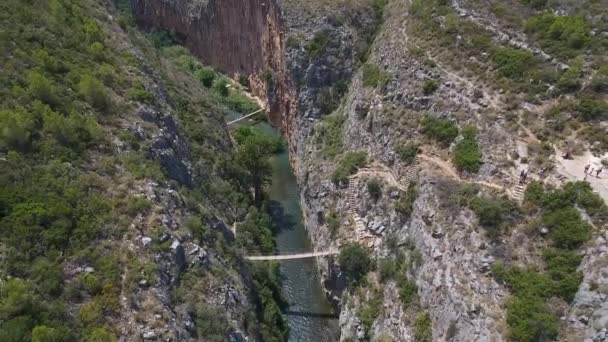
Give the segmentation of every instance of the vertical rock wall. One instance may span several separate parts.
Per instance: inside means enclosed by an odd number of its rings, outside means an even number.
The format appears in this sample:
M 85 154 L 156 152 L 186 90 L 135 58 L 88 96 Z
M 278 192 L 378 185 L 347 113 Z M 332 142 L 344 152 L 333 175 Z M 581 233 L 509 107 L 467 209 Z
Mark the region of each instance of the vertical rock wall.
M 134 15 L 139 25 L 149 28 L 158 28 L 173 31 L 178 39 L 205 63 L 210 65 L 231 76 L 244 75 L 249 77 L 252 92 L 266 104 L 272 123 L 281 129 L 286 136 L 290 136 L 289 132 L 295 107 L 286 66 L 286 59 L 284 51 L 283 20 L 277 0 L 131 0 Z

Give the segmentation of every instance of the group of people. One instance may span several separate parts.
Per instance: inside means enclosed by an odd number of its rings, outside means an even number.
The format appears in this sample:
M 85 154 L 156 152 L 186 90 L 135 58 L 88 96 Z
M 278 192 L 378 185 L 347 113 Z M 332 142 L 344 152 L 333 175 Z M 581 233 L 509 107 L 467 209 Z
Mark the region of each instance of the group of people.
M 587 164 L 584 169 L 585 176 L 585 180 L 586 180 L 588 175 L 593 175 L 594 171 L 595 173 L 595 177 L 599 178 L 600 173 L 603 171 L 603 167 L 600 167 L 596 169 L 592 168 L 590 164 Z M 522 169 L 520 173 L 519 182 L 519 184 L 525 184 L 527 180 L 528 174 L 528 170 L 526 169 Z M 542 178 L 547 170 L 547 168 L 542 168 L 539 172 L 539 176 Z
M 519 184 L 524 184 L 526 182 L 528 174 L 528 170 L 524 169 L 522 169 L 520 173 Z
M 592 175 L 595 170 L 596 176 L 598 179 L 600 174 L 604 168 L 600 167 L 594 170 L 591 166 L 590 164 L 587 164 L 584 169 L 585 176 L 585 180 L 588 175 Z M 589 171 L 590 167 L 592 169 Z

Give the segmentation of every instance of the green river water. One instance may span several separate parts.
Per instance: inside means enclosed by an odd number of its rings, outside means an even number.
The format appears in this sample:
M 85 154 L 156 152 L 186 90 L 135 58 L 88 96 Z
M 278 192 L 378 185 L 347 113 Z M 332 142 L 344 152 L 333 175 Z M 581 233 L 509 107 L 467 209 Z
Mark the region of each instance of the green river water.
M 315 259 L 302 259 L 298 260 L 280 261 L 280 267 L 283 293 L 289 304 L 284 313 L 290 329 L 289 341 L 298 342 L 331 342 L 339 340 L 338 320 L 333 315 L 332 308 L 325 295 L 320 282 Z M 303 219 L 299 199 L 299 190 L 296 179 L 290 164 L 287 149 L 285 151 L 272 157 L 273 173 L 271 184 L 267 188 L 267 192 L 270 198 L 270 206 L 272 219 L 279 228 L 279 232 L 275 237 L 278 253 L 283 254 L 291 252 L 306 252 L 312 250 L 311 243 L 303 224 Z M 279 132 L 265 122 L 259 122 L 255 127 L 274 136 L 278 136 Z

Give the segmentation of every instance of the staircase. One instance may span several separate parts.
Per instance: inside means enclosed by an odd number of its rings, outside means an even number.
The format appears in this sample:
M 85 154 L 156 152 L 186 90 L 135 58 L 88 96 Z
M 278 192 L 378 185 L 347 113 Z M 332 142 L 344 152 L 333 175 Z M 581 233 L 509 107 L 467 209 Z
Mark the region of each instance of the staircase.
M 363 218 L 360 217 L 356 208 L 356 195 L 358 188 L 359 183 L 357 177 L 350 177 L 348 183 L 348 190 L 347 201 L 349 208 L 355 227 L 354 236 L 351 237 L 356 241 L 361 242 L 368 247 L 373 246 L 373 237 L 367 230 Z
M 418 156 L 417 155 L 412 163 L 408 165 L 401 168 L 401 172 L 400 173 L 403 177 L 401 181 L 405 189 L 408 189 L 411 183 L 416 177 L 418 172 L 419 160 Z
M 512 195 L 515 200 L 519 202 L 523 202 L 525 190 L 525 186 L 521 184 L 518 184 L 513 188 Z

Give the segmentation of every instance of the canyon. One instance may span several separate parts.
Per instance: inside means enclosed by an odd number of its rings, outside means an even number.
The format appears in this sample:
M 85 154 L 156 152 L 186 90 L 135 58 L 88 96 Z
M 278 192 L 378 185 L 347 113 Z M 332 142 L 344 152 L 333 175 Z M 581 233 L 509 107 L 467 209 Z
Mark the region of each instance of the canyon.
M 399 341 L 426 340 L 416 331 L 420 312 L 427 312 L 432 322 L 432 340 L 449 341 L 502 341 L 510 335 L 504 306 L 511 289 L 491 275 L 490 267 L 499 260 L 527 265 L 540 262 L 529 250 L 539 250 L 538 236 L 526 234 L 526 225 L 517 223 L 497 241 L 487 237 L 471 210 L 455 208 L 451 197 L 465 186 L 477 186 L 482 196 L 503 196 L 521 204 L 525 188 L 517 183 L 521 168 L 544 168 L 528 155 L 538 152 L 538 140 L 523 121 L 543 114 L 556 100 L 548 94 L 555 88 L 547 83 L 534 99 L 506 90 L 506 83 L 496 84 L 496 71 L 488 65 L 488 52 L 467 56 L 468 32 L 452 34 L 454 41 L 436 44 L 437 37 L 425 38 L 413 11 L 419 10 L 420 1 L 371 1 L 303 2 L 270 0 L 258 1 L 132 0 L 133 8 L 139 24 L 171 31 L 204 62 L 237 79 L 241 74 L 250 78 L 252 92 L 268 105 L 271 124 L 281 129 L 289 145 L 291 163 L 297 176 L 306 229 L 316 250 L 329 250 L 354 241 L 367 246 L 376 261 L 391 255 L 396 247 L 410 264 L 405 275 L 416 284 L 419 303 L 414 309 L 400 306 L 399 282 L 391 280 L 380 285 L 372 277 L 366 289 L 355 291 L 335 287 L 338 268 L 320 261 L 319 269 L 329 297 L 340 307 L 340 341 L 365 340 Z M 560 341 L 606 341 L 608 316 L 605 306 L 606 265 L 606 227 L 599 227 L 586 247 L 581 266 L 582 282 L 571 305 L 554 303 L 561 318 Z M 438 2 L 445 13 L 434 19 L 441 28 L 458 23 L 475 27 L 493 44 L 530 51 L 550 68 L 557 64 L 565 71 L 569 62 L 542 50 L 526 34 L 513 28 L 511 18 L 498 20 L 488 7 L 475 7 L 475 1 Z M 425 143 L 416 122 L 428 112 L 476 126 L 483 159 L 479 172 L 461 172 L 450 160 L 454 145 L 448 150 Z M 350 175 L 347 184 L 330 181 L 339 159 L 325 150 L 333 122 L 325 119 L 330 113 L 340 124 L 339 151 L 364 151 L 375 164 Z M 556 188 L 565 181 L 583 180 L 576 170 L 557 169 L 531 177 Z M 403 220 L 390 204 L 409 190 L 411 184 L 418 184 L 409 219 Z M 413 165 L 409 165 L 399 158 L 397 145 L 423 141 Z M 364 324 L 360 310 L 377 296 L 374 291 L 381 293 L 380 316 Z M 367 199 L 365 183 L 373 179 L 385 184 L 386 193 L 378 203 Z M 378 67 L 387 78 L 370 87 L 360 61 Z M 328 216 L 335 215 L 340 227 L 337 232 L 330 231 Z M 432 80 L 439 84 L 437 89 L 421 91 L 421 85 Z M 547 157 L 560 163 L 562 145 L 557 144 L 555 153 Z M 599 167 L 605 154 L 585 157 Z M 604 195 L 604 185 L 594 184 L 594 190 Z M 343 98 L 336 104 L 328 104 L 334 98 Z M 577 10 L 563 5 L 564 12 Z M 340 90 L 342 84 L 349 84 L 347 91 Z

